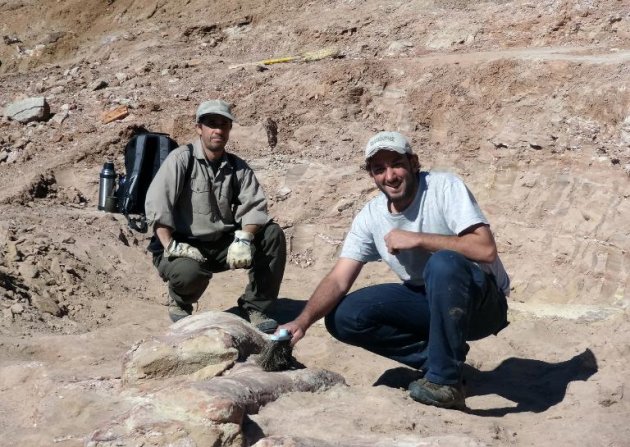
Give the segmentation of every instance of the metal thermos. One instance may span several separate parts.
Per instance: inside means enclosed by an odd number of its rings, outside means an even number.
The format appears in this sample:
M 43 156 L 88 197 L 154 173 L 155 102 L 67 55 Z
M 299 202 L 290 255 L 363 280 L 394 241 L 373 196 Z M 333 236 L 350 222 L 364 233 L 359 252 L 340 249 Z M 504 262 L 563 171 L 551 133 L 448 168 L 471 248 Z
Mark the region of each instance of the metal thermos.
M 113 162 L 106 162 L 103 167 L 100 173 L 99 192 L 98 209 L 100 210 L 113 211 L 111 204 L 114 194 L 116 183 L 116 175 Z

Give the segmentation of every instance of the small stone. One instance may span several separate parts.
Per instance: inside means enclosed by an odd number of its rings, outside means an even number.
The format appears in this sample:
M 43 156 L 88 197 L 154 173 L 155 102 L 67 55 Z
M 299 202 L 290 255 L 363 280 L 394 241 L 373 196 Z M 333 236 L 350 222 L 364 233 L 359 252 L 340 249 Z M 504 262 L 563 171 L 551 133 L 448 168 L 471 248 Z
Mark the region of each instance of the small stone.
M 106 88 L 109 84 L 104 80 L 102 79 L 98 79 L 88 85 L 88 87 L 90 90 L 94 91 Z
M 114 121 L 123 119 L 129 115 L 129 111 L 127 106 L 121 106 L 114 109 L 103 114 L 102 119 L 103 125 Z
M 23 313 L 24 312 L 24 308 L 22 304 L 16 303 L 11 306 L 10 310 L 13 315 L 19 315 Z
M 36 278 L 40 275 L 40 271 L 38 270 L 37 266 L 27 263 L 23 263 L 19 265 L 18 269 L 20 273 L 21 276 L 26 279 L 32 279 Z
M 31 297 L 31 301 L 35 307 L 43 313 L 47 313 L 58 317 L 61 316 L 62 312 L 60 308 L 54 300 L 49 296 L 41 296 L 37 294 L 33 293 Z
M 275 196 L 276 200 L 281 201 L 285 200 L 288 198 L 292 191 L 289 187 L 285 186 L 283 186 L 277 191 Z

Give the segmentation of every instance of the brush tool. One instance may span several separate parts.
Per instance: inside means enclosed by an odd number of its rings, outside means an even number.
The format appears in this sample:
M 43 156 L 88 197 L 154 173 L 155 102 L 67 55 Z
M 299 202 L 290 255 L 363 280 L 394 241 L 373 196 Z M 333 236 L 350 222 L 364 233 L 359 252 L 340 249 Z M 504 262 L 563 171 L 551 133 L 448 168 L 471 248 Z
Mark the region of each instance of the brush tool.
M 265 371 L 269 372 L 274 371 L 281 371 L 289 369 L 295 364 L 295 360 L 292 355 L 292 348 L 291 344 L 292 334 L 286 329 L 280 329 L 277 334 L 269 336 L 269 341 L 261 352 L 256 361 L 259 366 Z

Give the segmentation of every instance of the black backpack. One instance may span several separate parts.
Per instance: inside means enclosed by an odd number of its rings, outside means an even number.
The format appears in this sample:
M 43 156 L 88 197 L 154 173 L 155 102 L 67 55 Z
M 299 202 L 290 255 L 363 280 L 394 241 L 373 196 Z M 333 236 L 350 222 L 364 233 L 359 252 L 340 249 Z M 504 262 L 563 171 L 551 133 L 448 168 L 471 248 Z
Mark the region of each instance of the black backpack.
M 120 185 L 116 194 L 119 212 L 126 216 L 129 228 L 144 234 L 148 231 L 144 206 L 147 192 L 152 180 L 169 153 L 180 145 L 166 133 L 147 132 L 133 136 L 127 143 L 125 147 L 125 160 L 126 178 L 124 184 Z M 240 203 L 238 199 L 240 188 L 235 174 L 232 178 L 232 188 L 234 194 L 233 213 Z M 193 147 L 190 143 L 188 146 L 190 158 L 187 168 L 186 179 L 190 179 L 193 165 Z M 234 155 L 226 152 L 228 162 L 236 173 L 236 160 Z
M 119 212 L 126 216 L 130 228 L 144 234 L 147 230 L 147 226 L 144 207 L 147 192 L 151 182 L 161 165 L 171 151 L 178 147 L 178 143 L 167 134 L 150 132 L 135 135 L 127 143 L 124 150 L 126 175 L 124 183 L 118 187 L 117 200 Z

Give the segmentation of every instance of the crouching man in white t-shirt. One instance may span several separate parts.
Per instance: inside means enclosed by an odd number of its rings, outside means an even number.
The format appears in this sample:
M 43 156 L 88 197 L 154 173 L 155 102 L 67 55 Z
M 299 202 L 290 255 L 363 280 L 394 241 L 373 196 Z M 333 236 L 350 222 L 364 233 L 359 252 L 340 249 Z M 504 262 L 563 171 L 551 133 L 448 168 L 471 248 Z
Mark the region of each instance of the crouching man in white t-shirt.
M 409 385 L 410 397 L 421 403 L 447 408 L 465 408 L 465 399 L 462 387 L 462 371 L 468 349 L 467 340 L 477 340 L 497 333 L 507 326 L 507 296 L 509 292 L 509 279 L 497 255 L 497 248 L 488 222 L 471 193 L 461 179 L 451 174 L 420 171 L 420 165 L 406 138 L 397 132 L 380 132 L 370 139 L 365 150 L 366 169 L 382 193 L 368 203 L 355 218 L 337 263 L 317 287 L 304 309 L 295 320 L 282 326 L 292 332 L 292 344 L 297 343 L 313 323 L 324 316 L 328 331 L 340 341 L 358 346 L 423 371 L 425 376 Z M 403 282 L 370 286 L 347 294 L 366 262 L 384 260 Z

